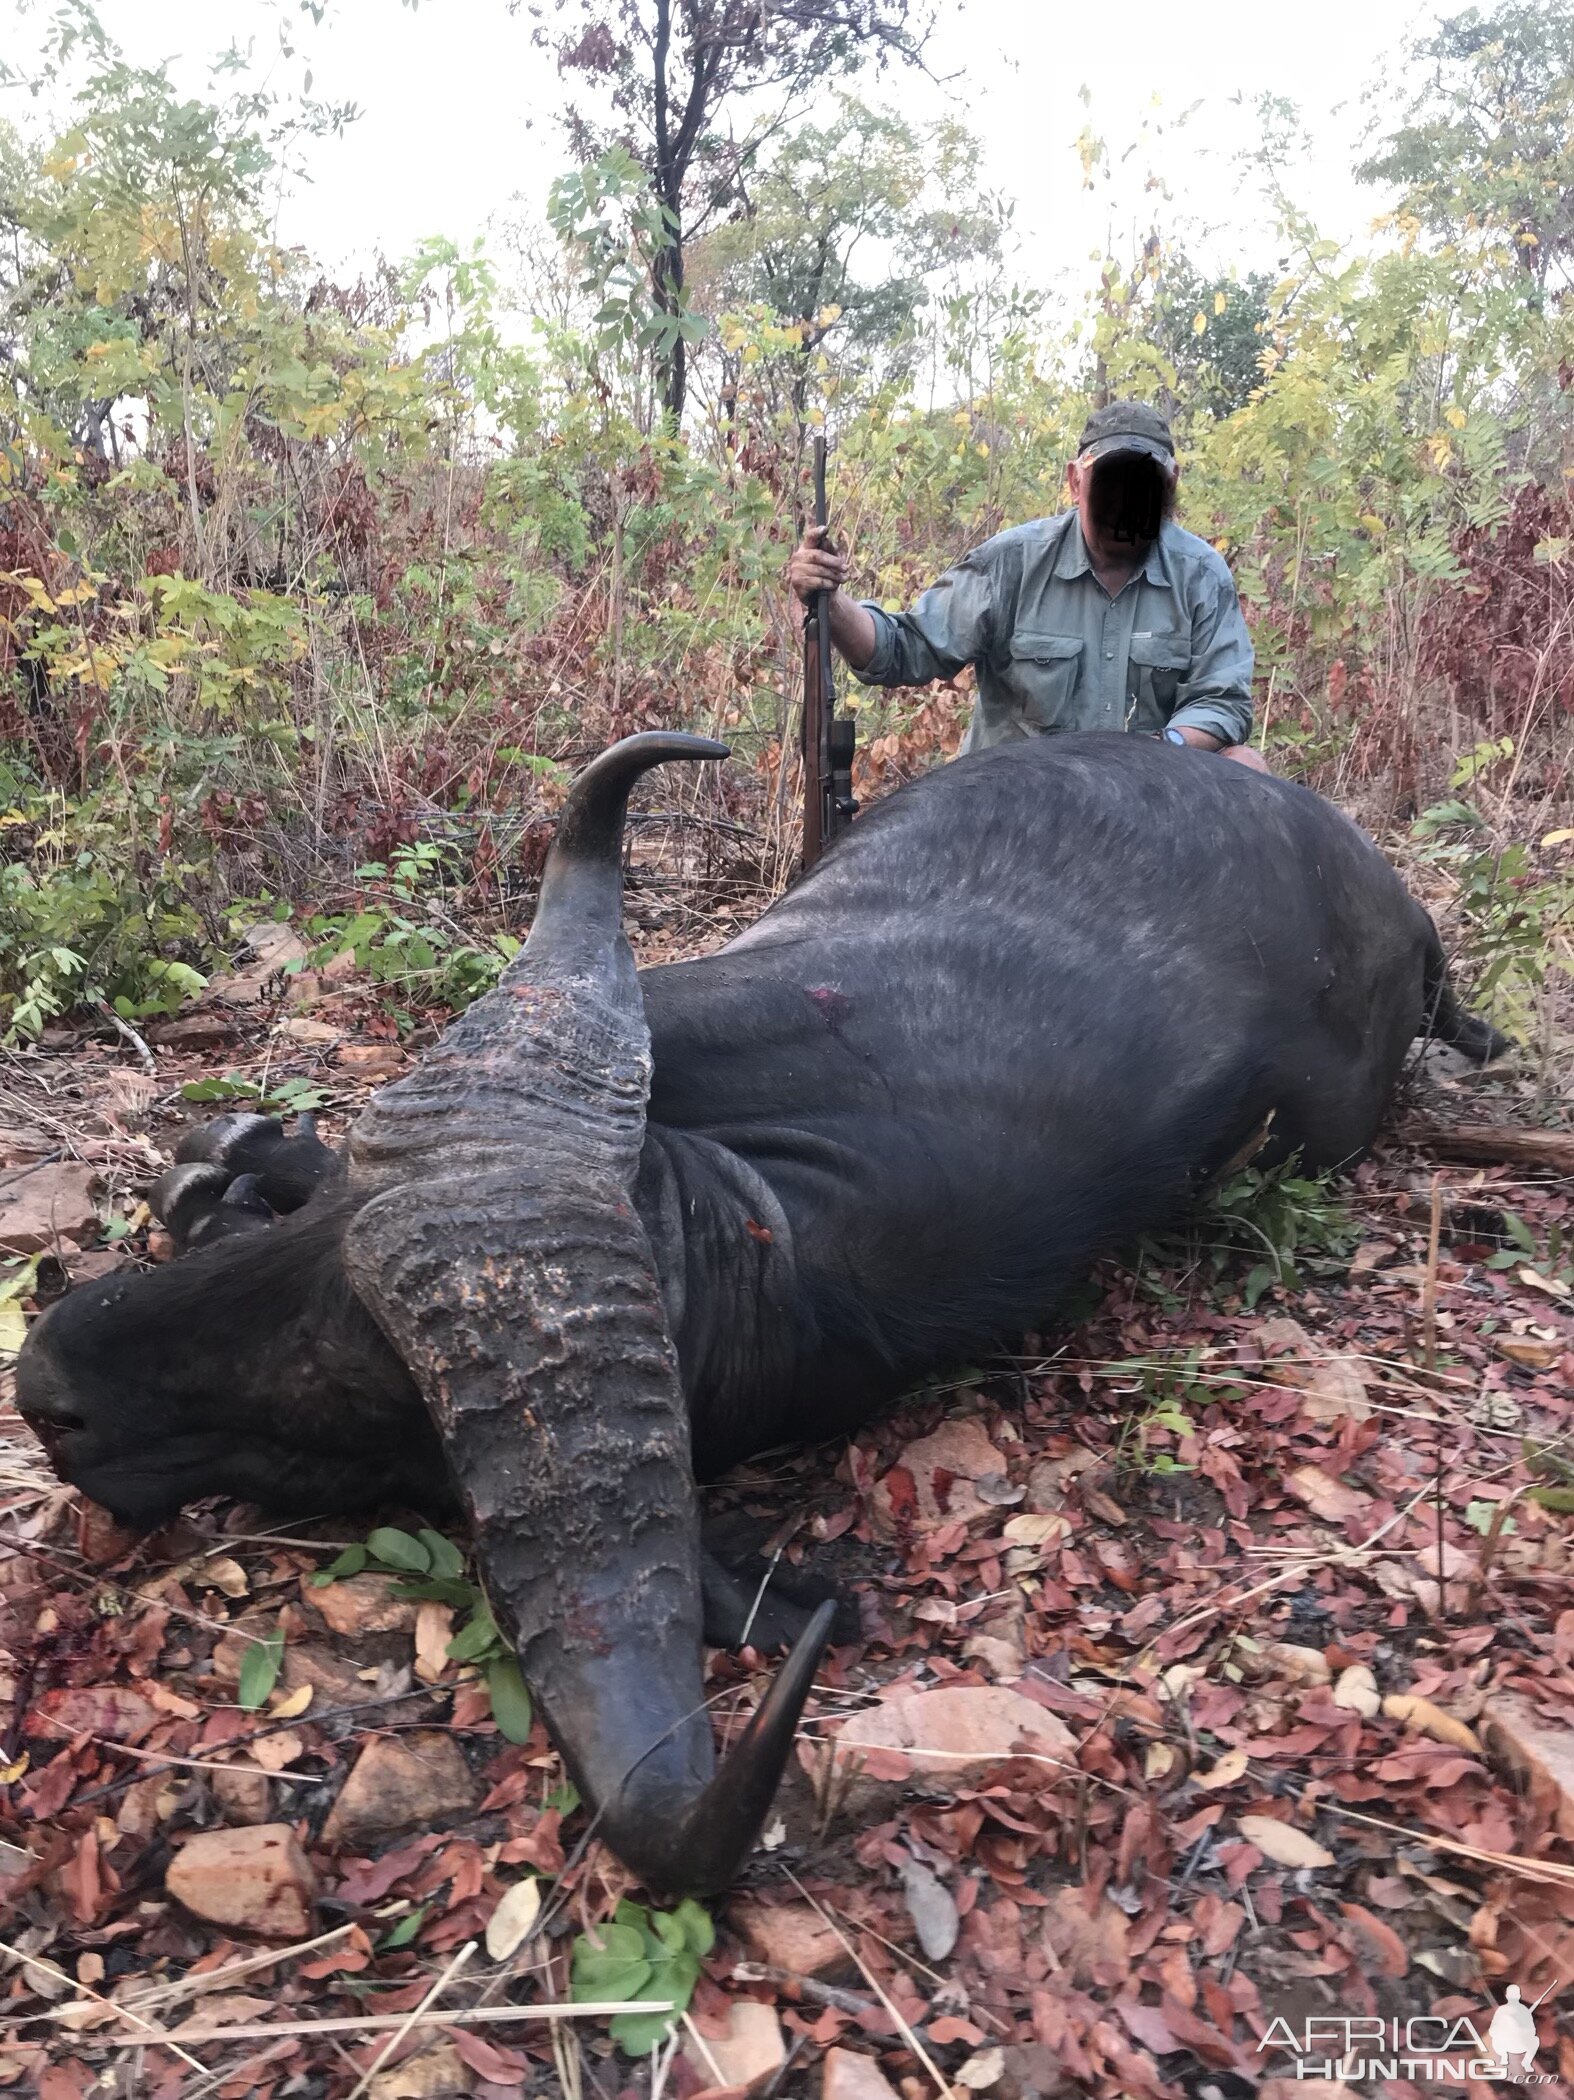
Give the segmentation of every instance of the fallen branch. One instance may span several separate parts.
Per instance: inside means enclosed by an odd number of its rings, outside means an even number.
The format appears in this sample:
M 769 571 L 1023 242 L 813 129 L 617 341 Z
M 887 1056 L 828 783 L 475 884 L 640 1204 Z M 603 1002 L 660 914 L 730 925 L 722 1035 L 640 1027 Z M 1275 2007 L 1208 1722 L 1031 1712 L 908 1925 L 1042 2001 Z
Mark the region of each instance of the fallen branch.
M 1397 1135 L 1403 1141 L 1444 1160 L 1474 1165 L 1506 1164 L 1574 1177 L 1574 1133 L 1501 1125 L 1444 1126 L 1425 1116 L 1413 1115 L 1401 1122 Z

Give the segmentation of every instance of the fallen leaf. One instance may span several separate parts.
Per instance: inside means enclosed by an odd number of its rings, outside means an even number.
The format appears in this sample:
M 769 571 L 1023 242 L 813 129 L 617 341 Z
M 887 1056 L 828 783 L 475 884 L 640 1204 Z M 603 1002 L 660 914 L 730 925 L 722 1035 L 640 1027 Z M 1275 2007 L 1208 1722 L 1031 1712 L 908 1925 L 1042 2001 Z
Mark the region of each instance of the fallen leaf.
M 907 1909 L 926 1957 L 931 1962 L 942 1960 L 953 1951 L 960 1929 L 960 1919 L 955 1901 L 938 1877 L 922 1862 L 908 1855 L 902 1862 L 900 1869 Z
M 1517 1280 L 1523 1284 L 1553 1297 L 1564 1298 L 1571 1295 L 1571 1286 L 1559 1277 L 1549 1277 L 1529 1268 L 1522 1268 L 1517 1273 Z
M 494 1961 L 503 1961 L 512 1956 L 531 1931 L 541 1910 L 541 1879 L 535 1876 L 526 1876 L 506 1891 L 491 1914 L 485 1929 L 485 1945 L 488 1956 Z
M 1294 1869 L 1315 1869 L 1335 1865 L 1334 1855 L 1309 1835 L 1295 1827 L 1272 1817 L 1257 1815 L 1243 1815 L 1237 1818 L 1237 1826 L 1244 1837 L 1274 1863 Z
M 1341 1524 L 1361 1515 L 1370 1507 L 1371 1497 L 1350 1486 L 1316 1465 L 1305 1465 L 1284 1476 L 1286 1489 L 1325 1522 Z
M 1556 1364 L 1562 1352 L 1561 1343 L 1542 1341 L 1527 1337 L 1502 1336 L 1493 1336 L 1493 1345 L 1499 1354 L 1517 1366 L 1533 1370 L 1550 1369 Z
M 1383 1705 L 1374 1674 L 1368 1665 L 1355 1664 L 1342 1671 L 1332 1690 L 1331 1697 L 1335 1705 L 1355 1712 L 1368 1719 L 1376 1717 Z
M 306 1712 L 314 1695 L 314 1686 L 308 1682 L 300 1685 L 270 1708 L 271 1717 L 275 1720 L 290 1720 L 298 1717 Z
M 1206 1791 L 1220 1789 L 1234 1784 L 1245 1775 L 1248 1767 L 1248 1753 L 1244 1748 L 1236 1747 L 1225 1752 L 1209 1770 L 1193 1775 L 1193 1785 Z
M 454 1611 L 450 1606 L 431 1600 L 420 1603 L 416 1618 L 414 1675 L 424 1683 L 437 1683 L 449 1661 L 449 1644 L 453 1637 Z
M 955 2074 L 958 2083 L 974 2092 L 987 2090 L 999 2082 L 1005 2071 L 1005 2055 L 1002 2047 L 996 2046 L 980 2051 L 966 2061 Z
M 1398 1722 L 1409 1730 L 1476 1755 L 1481 1755 L 1482 1744 L 1472 1729 L 1425 1698 L 1411 1694 L 1391 1694 L 1384 1698 L 1381 1711 L 1385 1717 Z
M 266 1771 L 274 1774 L 284 1769 L 303 1755 L 305 1746 L 301 1738 L 292 1732 L 284 1731 L 279 1733 L 260 1736 L 249 1746 L 252 1759 Z
M 1071 1526 L 1061 1515 L 1028 1513 L 1015 1516 L 1009 1519 L 1002 1528 L 1002 1535 L 1014 1544 L 1029 1546 L 1037 1546 L 1069 1538 Z

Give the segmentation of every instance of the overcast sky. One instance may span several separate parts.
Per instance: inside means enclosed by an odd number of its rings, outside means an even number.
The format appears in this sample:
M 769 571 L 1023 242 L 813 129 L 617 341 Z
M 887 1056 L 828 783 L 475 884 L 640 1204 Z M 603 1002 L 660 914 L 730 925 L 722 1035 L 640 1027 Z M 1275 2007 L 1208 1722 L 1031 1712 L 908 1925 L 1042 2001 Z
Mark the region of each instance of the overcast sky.
M 1373 111 L 1362 92 L 1387 77 L 1405 37 L 1425 30 L 1436 10 L 1409 0 L 1317 0 L 1315 7 L 1267 8 L 1258 0 L 1126 0 L 1122 6 L 1063 5 L 1060 0 L 973 0 L 946 7 L 929 55 L 937 81 L 889 73 L 862 89 L 920 120 L 954 106 L 986 141 L 990 182 L 1015 201 L 1025 277 L 1043 285 L 1084 271 L 1090 248 L 1147 220 L 1139 178 L 1156 165 L 1175 201 L 1161 216 L 1171 226 L 1181 213 L 1206 232 L 1192 244 L 1212 269 L 1270 267 L 1279 250 L 1269 212 L 1236 158 L 1256 134 L 1251 105 L 1264 90 L 1296 100 L 1315 145 L 1293 186 L 1324 232 L 1341 240 L 1363 234 L 1382 200 L 1350 179 L 1357 143 Z M 201 91 L 215 47 L 235 36 L 271 63 L 277 85 L 297 88 L 309 60 L 315 96 L 358 104 L 364 114 L 341 137 L 312 144 L 309 183 L 281 199 L 278 232 L 336 269 L 353 268 L 379 250 L 398 260 L 434 233 L 468 243 L 518 193 L 535 213 L 568 156 L 554 114 L 564 97 L 554 63 L 531 46 L 528 15 L 511 15 L 504 0 L 334 0 L 327 22 L 315 29 L 284 0 L 98 0 L 101 20 L 134 62 L 168 61 L 182 86 Z M 1190 108 L 1186 123 L 1124 161 L 1115 190 L 1084 191 L 1074 140 L 1088 122 L 1120 156 L 1145 123 L 1169 125 Z M 20 65 L 43 20 L 35 6 L 13 23 L 7 56 Z M 283 18 L 300 46 L 294 59 L 274 59 Z M 27 121 L 27 100 L 12 95 L 0 108 Z

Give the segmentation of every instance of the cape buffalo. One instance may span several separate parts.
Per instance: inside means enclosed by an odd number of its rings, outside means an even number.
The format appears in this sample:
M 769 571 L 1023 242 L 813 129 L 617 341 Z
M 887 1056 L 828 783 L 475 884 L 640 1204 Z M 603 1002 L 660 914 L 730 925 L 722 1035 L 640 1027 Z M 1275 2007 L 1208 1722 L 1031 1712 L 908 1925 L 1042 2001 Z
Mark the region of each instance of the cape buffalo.
M 486 1590 L 569 1768 L 613 1849 L 652 1886 L 704 1894 L 733 1877 L 770 1803 L 831 1619 L 821 1607 L 719 1773 L 702 1689 L 701 1638 L 739 1637 L 734 1585 L 703 1555 L 695 1483 L 766 1447 L 851 1432 L 920 1377 L 1039 1324 L 1095 1254 L 1169 1221 L 1271 1121 L 1270 1153 L 1327 1169 L 1369 1145 L 1413 1037 L 1427 1030 L 1484 1059 L 1503 1041 L 1454 1002 L 1434 927 L 1374 845 L 1313 792 L 1194 752 L 1118 735 L 1064 735 L 965 758 L 894 794 L 752 928 L 706 959 L 637 972 L 621 926 L 621 838 L 630 786 L 660 761 L 723 758 L 725 747 L 682 734 L 643 734 L 616 745 L 584 772 L 564 809 L 528 941 L 495 990 L 464 1012 L 413 1072 L 377 1094 L 351 1132 L 344 1159 L 260 1116 L 225 1117 L 186 1143 L 158 1198 L 187 1259 L 82 1286 L 37 1320 L 19 1362 L 20 1405 L 62 1474 L 127 1521 L 146 1524 L 213 1493 L 319 1510 L 428 1495 L 446 1468 L 469 1514 Z

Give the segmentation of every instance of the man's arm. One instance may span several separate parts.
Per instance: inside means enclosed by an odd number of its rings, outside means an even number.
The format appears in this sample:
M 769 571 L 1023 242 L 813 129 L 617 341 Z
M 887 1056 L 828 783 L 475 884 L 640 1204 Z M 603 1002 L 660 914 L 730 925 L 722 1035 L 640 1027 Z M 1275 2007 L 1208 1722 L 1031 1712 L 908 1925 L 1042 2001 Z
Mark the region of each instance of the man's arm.
M 1187 740 L 1214 748 L 1244 745 L 1249 741 L 1253 720 L 1252 698 L 1253 650 L 1232 578 L 1221 560 L 1216 570 L 1211 565 L 1201 574 L 1192 608 L 1192 666 L 1168 725 L 1187 735 Z
M 801 605 L 818 590 L 827 590 L 832 644 L 862 682 L 873 685 L 919 685 L 954 676 L 988 649 L 990 636 L 991 582 L 989 569 L 972 555 L 939 579 L 909 611 L 894 615 L 848 596 L 842 587 L 848 567 L 845 557 L 823 545 L 821 529 L 812 526 L 788 563 L 787 579 Z

